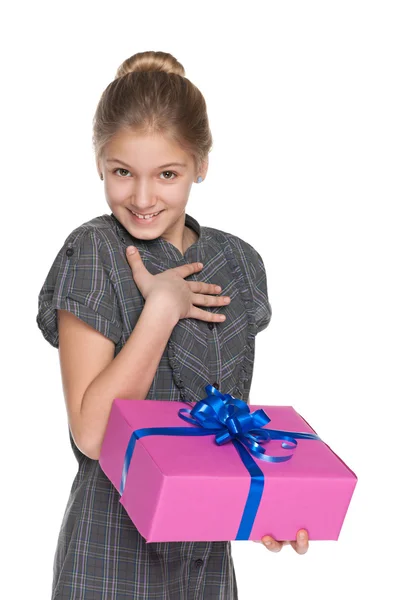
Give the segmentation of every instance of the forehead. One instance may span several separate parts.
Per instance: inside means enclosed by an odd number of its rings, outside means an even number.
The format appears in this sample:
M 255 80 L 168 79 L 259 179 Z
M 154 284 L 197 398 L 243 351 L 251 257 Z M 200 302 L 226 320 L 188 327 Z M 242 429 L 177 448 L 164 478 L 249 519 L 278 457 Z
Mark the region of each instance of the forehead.
M 105 159 L 114 158 L 118 158 L 125 160 L 130 158 L 136 160 L 140 159 L 144 162 L 153 162 L 157 164 L 173 160 L 188 163 L 191 157 L 176 143 L 166 136 L 159 134 L 138 134 L 125 131 L 118 131 L 108 143 L 104 150 Z

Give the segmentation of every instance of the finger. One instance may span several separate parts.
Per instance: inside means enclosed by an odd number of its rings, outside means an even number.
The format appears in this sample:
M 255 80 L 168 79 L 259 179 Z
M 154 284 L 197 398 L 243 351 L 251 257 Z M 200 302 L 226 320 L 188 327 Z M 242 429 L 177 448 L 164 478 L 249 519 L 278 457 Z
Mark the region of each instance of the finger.
M 131 268 L 133 273 L 137 273 L 141 270 L 147 270 L 141 258 L 140 254 L 137 249 L 133 246 L 129 246 L 126 250 L 126 254 L 128 262 Z
M 204 265 L 202 263 L 194 262 L 195 263 L 190 263 L 178 266 L 171 269 L 177 271 L 180 276 L 184 278 L 202 269 Z
M 304 529 L 298 531 L 296 537 L 296 541 L 292 541 L 291 544 L 293 548 L 297 553 L 302 555 L 306 553 L 308 551 L 309 545 L 308 532 Z
M 276 540 L 270 536 L 264 536 L 261 541 L 265 546 L 267 549 L 273 552 L 280 552 L 284 544 L 283 542 L 280 542 Z
M 194 305 L 207 306 L 211 307 L 228 305 L 230 302 L 230 298 L 226 296 L 213 296 L 202 294 L 197 293 L 193 298 L 192 302 Z
M 194 306 L 192 306 L 187 318 L 193 318 L 204 321 L 211 322 L 222 322 L 226 319 L 225 315 L 219 313 L 215 313 L 203 310 Z
M 221 287 L 215 284 L 210 284 L 205 282 L 197 281 L 186 281 L 192 292 L 196 293 L 219 294 L 221 291 Z

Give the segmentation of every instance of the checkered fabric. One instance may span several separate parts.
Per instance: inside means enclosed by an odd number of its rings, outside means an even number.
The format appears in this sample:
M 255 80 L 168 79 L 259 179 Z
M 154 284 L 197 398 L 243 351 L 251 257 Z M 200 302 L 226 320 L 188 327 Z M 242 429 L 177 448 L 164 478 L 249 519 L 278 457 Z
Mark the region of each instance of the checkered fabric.
M 231 297 L 230 305 L 206 309 L 226 314 L 226 321 L 212 324 L 196 319 L 180 319 L 173 330 L 147 395 L 148 399 L 195 402 L 205 397 L 205 386 L 210 383 L 218 385 L 221 391 L 248 402 L 253 370 L 256 334 L 266 328 L 271 317 L 265 270 L 261 256 L 250 244 L 231 234 L 209 227 L 202 227 L 191 215 L 185 214 L 185 224 L 200 236 L 183 255 L 173 244 L 161 238 L 145 241 L 133 237 L 112 213 L 97 217 L 77 227 L 67 238 L 58 253 L 39 293 L 37 323 L 45 339 L 58 349 L 57 309 L 68 310 L 114 342 L 116 356 L 127 341 L 140 315 L 145 301 L 135 283 L 125 253 L 126 246 L 133 244 L 138 248 L 144 265 L 153 275 L 183 264 L 200 261 L 205 265 L 201 271 L 186 278 L 221 285 L 223 294 Z M 146 544 L 119 501 L 120 495 L 102 471 L 97 460 L 92 460 L 79 451 L 69 431 L 70 441 L 78 466 L 62 522 L 54 558 L 52 600 L 236 600 L 238 596 L 230 542 L 182 542 Z

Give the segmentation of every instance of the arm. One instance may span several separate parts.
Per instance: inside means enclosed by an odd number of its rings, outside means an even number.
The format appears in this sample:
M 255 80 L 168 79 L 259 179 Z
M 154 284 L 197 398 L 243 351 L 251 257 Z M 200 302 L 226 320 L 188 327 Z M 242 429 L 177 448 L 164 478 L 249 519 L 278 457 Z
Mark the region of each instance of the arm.
M 137 323 L 128 340 L 117 356 L 113 359 L 115 346 L 113 342 L 67 311 L 59 311 L 59 332 L 60 340 L 59 349 L 64 392 L 71 431 L 76 444 L 84 454 L 93 459 L 98 460 L 112 404 L 114 398 L 145 399 L 172 331 L 178 320 L 175 311 L 160 309 L 160 300 L 156 297 L 148 297 Z

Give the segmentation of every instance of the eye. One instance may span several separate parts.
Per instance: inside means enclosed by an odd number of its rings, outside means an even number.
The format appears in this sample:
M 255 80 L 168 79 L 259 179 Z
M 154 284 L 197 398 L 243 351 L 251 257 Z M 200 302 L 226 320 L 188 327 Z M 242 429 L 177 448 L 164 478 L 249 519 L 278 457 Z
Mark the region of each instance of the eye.
M 178 176 L 175 172 L 169 171 L 165 171 L 161 173 L 163 174 L 167 173 L 168 174 L 173 175 L 173 177 L 170 176 L 165 179 L 168 180 L 171 180 L 177 177 Z M 122 168 L 118 168 L 114 170 L 113 173 L 117 173 L 119 171 L 123 171 L 126 173 L 131 173 L 126 169 Z M 122 178 L 127 178 L 123 175 L 121 175 Z
M 124 172 L 128 173 L 130 172 L 126 169 L 120 168 L 118 168 L 114 170 L 113 173 L 116 173 L 118 171 L 126 171 Z M 121 177 L 124 178 L 126 177 Z
M 177 174 L 171 171 L 166 171 L 162 172 L 162 174 L 167 173 L 174 175 L 174 177 L 172 179 L 177 177 Z M 172 177 L 167 177 L 167 180 L 170 180 L 171 178 Z

